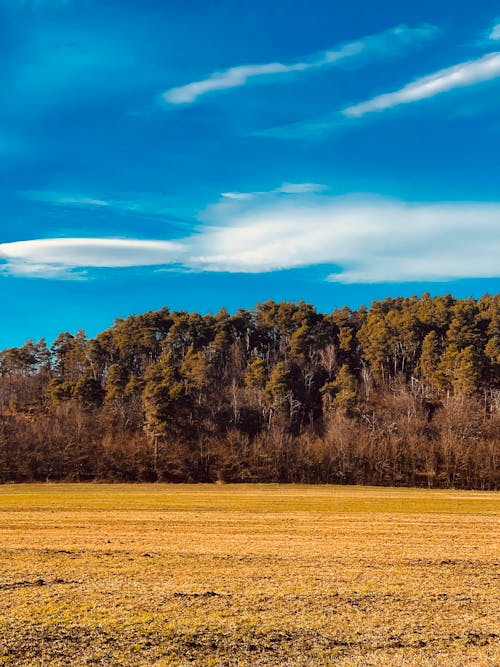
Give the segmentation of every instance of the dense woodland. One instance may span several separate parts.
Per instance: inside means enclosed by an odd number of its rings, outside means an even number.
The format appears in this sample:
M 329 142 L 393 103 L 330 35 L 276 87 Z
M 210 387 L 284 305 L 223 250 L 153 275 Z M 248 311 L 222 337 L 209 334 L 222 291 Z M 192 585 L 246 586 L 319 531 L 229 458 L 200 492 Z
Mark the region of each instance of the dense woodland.
M 426 294 L 421 297 L 388 299 L 354 311 L 346 307 L 324 315 L 308 304 L 269 301 L 231 315 L 224 309 L 213 315 L 163 310 L 117 320 L 112 327 L 89 340 L 83 331 L 60 334 L 49 349 L 44 339 L 0 352 L 0 481 L 55 480 L 177 481 L 256 481 L 415 485 L 492 489 L 499 486 L 500 394 L 500 295 L 458 300 L 449 295 L 433 298 Z

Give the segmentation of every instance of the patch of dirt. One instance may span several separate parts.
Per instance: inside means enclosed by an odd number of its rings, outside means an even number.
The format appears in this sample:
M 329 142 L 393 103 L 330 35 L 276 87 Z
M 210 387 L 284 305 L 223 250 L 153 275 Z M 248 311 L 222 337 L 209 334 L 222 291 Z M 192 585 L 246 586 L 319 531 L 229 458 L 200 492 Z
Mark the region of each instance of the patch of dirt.
M 39 578 L 32 581 L 25 580 L 23 581 L 0 583 L 0 590 L 11 590 L 15 589 L 37 587 L 58 585 L 69 584 L 81 584 L 82 582 L 78 580 L 68 580 L 60 578 L 57 578 L 51 581 L 47 581 L 41 578 Z
M 225 597 L 229 596 L 226 594 L 218 593 L 214 591 L 206 591 L 204 592 L 194 592 L 190 593 L 182 592 L 175 592 L 173 596 L 175 598 L 198 598 Z

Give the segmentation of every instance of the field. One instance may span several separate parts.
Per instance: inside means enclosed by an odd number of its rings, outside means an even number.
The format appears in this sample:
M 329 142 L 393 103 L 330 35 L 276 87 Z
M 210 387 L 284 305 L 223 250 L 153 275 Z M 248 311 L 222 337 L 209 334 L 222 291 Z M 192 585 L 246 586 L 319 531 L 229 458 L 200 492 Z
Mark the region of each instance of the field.
M 500 664 L 498 517 L 498 495 L 494 493 L 299 485 L 45 485 L 0 485 L 0 665 L 41 665 L 274 666 L 328 665 L 358 667 L 397 665 L 449 667 L 492 667 Z

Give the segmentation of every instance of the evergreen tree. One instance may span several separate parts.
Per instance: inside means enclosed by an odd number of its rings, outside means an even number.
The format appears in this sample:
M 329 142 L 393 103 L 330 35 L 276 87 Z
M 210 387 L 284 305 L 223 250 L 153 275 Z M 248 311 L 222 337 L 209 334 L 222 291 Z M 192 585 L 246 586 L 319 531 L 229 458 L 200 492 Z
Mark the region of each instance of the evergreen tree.
M 259 357 L 249 364 L 249 368 L 245 374 L 245 386 L 258 389 L 263 389 L 266 383 L 267 372 L 264 361 Z
M 424 336 L 419 363 L 419 370 L 423 380 L 432 385 L 433 385 L 436 379 L 436 373 L 440 360 L 440 347 L 438 337 L 434 330 Z

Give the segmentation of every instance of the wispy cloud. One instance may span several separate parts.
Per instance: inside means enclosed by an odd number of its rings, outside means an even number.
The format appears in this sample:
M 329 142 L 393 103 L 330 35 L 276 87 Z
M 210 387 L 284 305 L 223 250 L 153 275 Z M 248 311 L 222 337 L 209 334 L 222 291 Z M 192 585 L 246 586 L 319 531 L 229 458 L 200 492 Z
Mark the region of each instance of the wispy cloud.
M 310 193 L 318 193 L 323 192 L 328 189 L 328 186 L 322 184 L 306 182 L 306 183 L 285 183 L 280 186 L 269 191 L 233 192 L 224 192 L 220 194 L 224 199 L 237 200 L 248 200 L 258 196 L 273 195 L 279 194 L 286 195 L 300 195 Z
M 56 207 L 106 211 L 108 213 L 158 217 L 180 226 L 193 225 L 193 220 L 171 213 L 174 207 L 174 198 L 170 193 L 146 192 L 122 194 L 116 193 L 110 194 L 96 193 L 92 194 L 70 193 L 64 191 L 44 190 L 20 191 L 19 195 L 30 200 L 41 202 Z
M 393 92 L 377 96 L 366 101 L 342 109 L 342 114 L 349 117 L 361 117 L 368 113 L 386 110 L 401 105 L 415 102 L 432 97 L 451 90 L 470 86 L 496 78 L 500 76 L 500 52 L 492 52 L 478 59 L 458 64 L 418 79 Z
M 267 136 L 287 139 L 318 138 L 327 133 L 347 130 L 357 121 L 362 122 L 363 117 L 371 113 L 385 111 L 402 105 L 419 102 L 453 90 L 466 88 L 493 80 L 500 77 L 500 52 L 491 52 L 478 59 L 465 62 L 438 71 L 420 78 L 394 91 L 373 97 L 369 99 L 320 116 L 283 125 L 260 130 L 254 133 L 257 136 Z
M 500 40 L 500 23 L 497 23 L 490 32 L 489 37 L 492 40 Z
M 258 273 L 319 265 L 340 267 L 334 271 L 326 269 L 328 280 L 349 283 L 445 280 L 472 277 L 491 277 L 499 275 L 500 237 L 500 203 L 409 203 L 379 198 L 345 198 L 326 196 L 312 198 L 305 193 L 300 203 L 277 196 L 233 201 L 229 207 L 216 204 L 205 211 L 202 224 L 196 233 L 179 241 L 155 240 L 84 238 L 41 239 L 0 244 L 0 255 L 4 272 L 22 276 L 55 278 L 76 275 L 89 268 L 151 266 L 176 267 L 201 272 L 235 272 Z
M 251 80 L 256 79 L 264 80 L 273 76 L 297 73 L 338 65 L 348 59 L 368 59 L 381 58 L 398 53 L 435 37 L 439 31 L 434 25 L 423 24 L 413 29 L 403 24 L 379 33 L 367 36 L 356 41 L 346 42 L 328 50 L 307 56 L 299 62 L 285 64 L 278 62 L 238 66 L 210 74 L 207 78 L 167 90 L 163 95 L 163 99 L 169 104 L 187 104 L 192 103 L 205 94 L 244 86 Z
M 280 194 L 298 194 L 315 193 L 322 192 L 328 189 L 328 187 L 324 185 L 316 183 L 283 183 L 282 185 L 270 192 Z
M 269 137 L 284 139 L 317 139 L 328 133 L 345 129 L 353 125 L 354 120 L 348 118 L 339 111 L 333 111 L 322 115 L 294 122 L 262 129 L 252 132 L 252 136 Z
M 488 39 L 493 41 L 500 40 L 500 18 L 497 17 L 494 21 L 492 25 L 487 34 Z
M 39 263 L 35 261 L 27 261 L 23 259 L 12 259 L 2 264 L 0 255 L 0 275 L 27 278 L 47 279 L 69 281 L 83 281 L 87 279 L 87 271 L 60 264 L 51 264 Z
M 71 206 L 72 205 L 86 207 L 107 207 L 111 204 L 107 201 L 102 199 L 97 199 L 89 197 L 80 197 L 64 196 L 60 196 L 54 203 Z
M 201 96 L 208 93 L 243 86 L 247 83 L 250 78 L 259 77 L 266 75 L 281 74 L 305 70 L 311 68 L 305 63 L 299 63 L 292 65 L 284 65 L 280 63 L 268 63 L 270 64 L 241 66 L 230 68 L 222 72 L 217 72 L 210 75 L 207 79 L 194 82 L 179 87 L 173 88 L 164 93 L 163 97 L 165 101 L 174 104 L 182 104 L 191 103 Z

